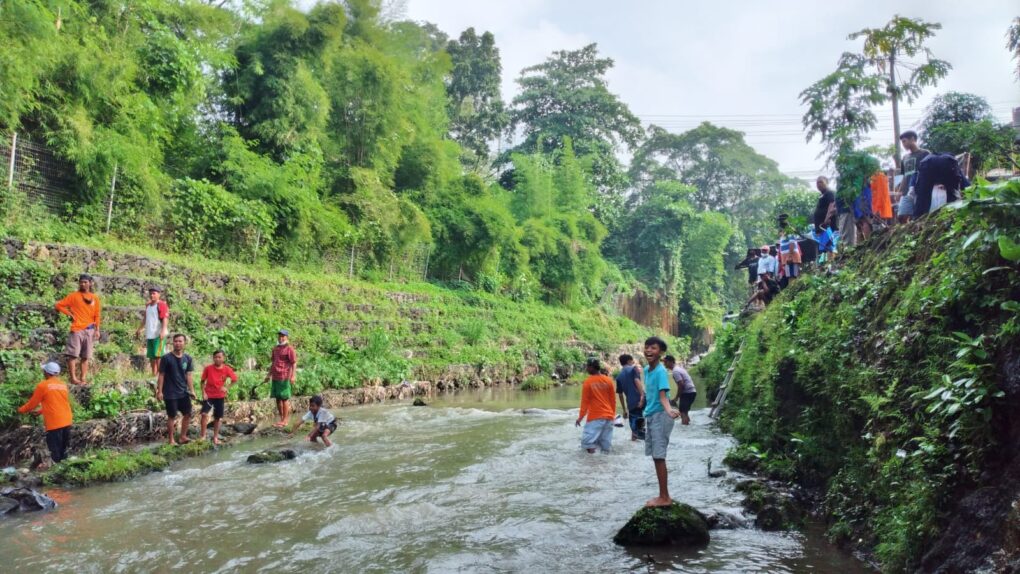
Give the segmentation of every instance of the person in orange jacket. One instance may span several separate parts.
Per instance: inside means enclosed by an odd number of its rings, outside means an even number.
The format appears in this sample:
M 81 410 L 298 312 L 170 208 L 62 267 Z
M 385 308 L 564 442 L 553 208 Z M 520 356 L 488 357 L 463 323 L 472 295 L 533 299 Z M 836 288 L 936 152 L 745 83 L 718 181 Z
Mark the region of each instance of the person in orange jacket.
M 615 385 L 613 380 L 606 375 L 600 373 L 601 365 L 598 359 L 590 358 L 586 364 L 586 370 L 589 375 L 582 385 L 581 401 L 579 415 L 576 421 L 576 426 L 581 426 L 582 420 L 587 419 L 583 430 L 581 447 L 591 453 L 595 453 L 598 448 L 603 452 L 609 452 L 611 448 L 613 425 L 616 414 Z
M 87 384 L 88 362 L 92 356 L 94 347 L 99 338 L 101 307 L 99 297 L 93 291 L 93 277 L 87 274 L 79 275 L 79 289 L 55 304 L 55 310 L 72 318 L 69 334 L 64 352 L 68 359 L 68 370 L 71 383 L 79 385 Z M 76 366 L 81 361 L 81 374 L 80 379 L 76 377 Z
M 66 458 L 70 440 L 70 432 L 73 418 L 69 395 L 68 387 L 59 377 L 61 369 L 57 363 L 49 362 L 41 366 L 45 376 L 44 380 L 38 383 L 29 401 L 19 408 L 18 412 L 23 414 L 31 412 L 42 415 L 44 424 L 47 445 L 54 463 L 58 463 Z

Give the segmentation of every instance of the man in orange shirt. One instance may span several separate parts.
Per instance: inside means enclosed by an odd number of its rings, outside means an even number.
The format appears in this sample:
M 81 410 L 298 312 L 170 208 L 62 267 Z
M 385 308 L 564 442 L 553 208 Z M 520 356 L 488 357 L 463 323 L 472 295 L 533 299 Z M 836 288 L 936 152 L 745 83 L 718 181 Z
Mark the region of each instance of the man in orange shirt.
M 597 448 L 605 452 L 610 452 L 613 429 L 613 424 L 616 414 L 615 387 L 613 380 L 606 375 L 600 374 L 600 364 L 598 359 L 590 358 L 586 364 L 586 370 L 589 376 L 583 383 L 579 416 L 574 425 L 580 426 L 582 421 L 587 418 L 582 435 L 582 448 L 594 454 Z
M 101 304 L 98 296 L 92 292 L 93 278 L 86 273 L 79 276 L 79 289 L 56 303 L 55 307 L 57 311 L 70 317 L 72 321 L 64 353 L 68 358 L 69 376 L 72 384 L 82 385 L 87 384 L 88 362 L 91 358 L 95 344 L 99 337 Z M 81 374 L 80 379 L 76 377 L 76 366 L 81 361 Z
M 46 378 L 37 385 L 29 401 L 18 409 L 18 413 L 27 413 L 41 406 L 34 414 L 41 412 L 44 424 L 47 445 L 54 463 L 58 463 L 66 458 L 66 452 L 69 445 L 71 425 L 73 420 L 68 388 L 58 377 L 60 373 L 60 366 L 54 362 L 49 362 L 41 366 Z

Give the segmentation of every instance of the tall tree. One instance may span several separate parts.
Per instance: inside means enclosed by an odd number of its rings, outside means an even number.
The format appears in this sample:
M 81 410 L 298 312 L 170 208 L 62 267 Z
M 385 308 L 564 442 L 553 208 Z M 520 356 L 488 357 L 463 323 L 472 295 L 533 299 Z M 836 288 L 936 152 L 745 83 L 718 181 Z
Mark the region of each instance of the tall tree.
M 925 147 L 933 151 L 957 154 L 967 152 L 971 153 L 971 165 L 974 171 L 998 165 L 1012 164 L 1015 132 L 1011 126 L 996 124 L 991 108 L 985 99 L 973 94 L 950 92 L 936 97 L 927 109 L 922 125 L 922 136 Z
M 836 71 L 817 82 L 801 93 L 801 99 L 809 108 L 803 119 L 809 140 L 816 134 L 836 153 L 850 145 L 858 143 L 863 134 L 875 126 L 875 118 L 869 107 L 888 101 L 892 103 L 895 158 L 899 165 L 899 104 L 902 99 L 913 103 L 924 87 L 934 85 L 952 69 L 948 62 L 935 58 L 925 44 L 942 25 L 900 16 L 896 16 L 882 28 L 867 28 L 849 35 L 849 40 L 864 39 L 861 53 L 843 53 Z
M 557 51 L 543 63 L 523 69 L 518 80 L 522 92 L 514 98 L 511 116 L 512 126 L 522 132 L 524 139 L 513 151 L 546 153 L 559 148 L 566 137 L 571 138 L 576 153 L 589 163 L 593 181 L 600 194 L 596 212 L 604 222 L 618 206 L 626 181 L 616 154 L 621 145 L 630 148 L 637 146 L 642 137 L 641 122 L 616 95 L 610 92 L 605 76 L 613 65 L 612 59 L 599 57 L 596 43 L 573 51 Z
M 500 136 L 510 122 L 500 91 L 501 63 L 499 51 L 491 32 L 484 32 L 480 37 L 473 28 L 468 28 L 455 40 L 451 40 L 446 48 L 451 60 L 452 66 L 447 82 L 448 109 L 451 137 L 474 155 L 467 163 L 476 170 L 490 155 L 489 143 Z
M 753 197 L 778 193 L 789 180 L 779 170 L 776 162 L 760 154 L 744 141 L 744 133 L 705 122 L 696 128 L 680 134 L 671 133 L 660 127 L 652 125 L 647 132 L 647 138 L 635 153 L 631 163 L 630 178 L 640 188 L 647 189 L 653 181 L 674 180 L 692 186 L 694 191 L 690 198 L 691 203 L 701 210 L 725 211 L 736 215 L 743 215 Z
M 1020 81 L 1020 17 L 1016 17 L 1012 22 L 1007 32 L 1007 49 L 1013 53 L 1013 59 L 1017 62 L 1016 75 L 1018 81 Z

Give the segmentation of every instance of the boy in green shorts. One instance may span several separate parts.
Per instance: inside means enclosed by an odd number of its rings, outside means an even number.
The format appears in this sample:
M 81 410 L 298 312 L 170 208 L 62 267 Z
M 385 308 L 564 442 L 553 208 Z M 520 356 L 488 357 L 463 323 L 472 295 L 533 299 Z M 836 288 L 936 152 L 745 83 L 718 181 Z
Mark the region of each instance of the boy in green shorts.
M 149 297 L 143 314 L 141 326 L 136 331 L 137 336 L 143 334 L 146 341 L 146 356 L 150 364 L 151 371 L 153 376 L 159 376 L 159 362 L 165 351 L 165 343 L 169 330 L 169 309 L 167 303 L 161 299 L 161 292 L 159 287 L 151 286 L 148 292 Z
M 278 343 L 272 351 L 270 368 L 263 382 L 271 382 L 271 389 L 270 396 L 276 400 L 280 420 L 273 425 L 280 428 L 286 426 L 290 413 L 289 400 L 292 394 L 292 386 L 295 382 L 296 370 L 296 354 L 293 348 L 289 343 L 289 331 L 281 328 L 278 332 Z

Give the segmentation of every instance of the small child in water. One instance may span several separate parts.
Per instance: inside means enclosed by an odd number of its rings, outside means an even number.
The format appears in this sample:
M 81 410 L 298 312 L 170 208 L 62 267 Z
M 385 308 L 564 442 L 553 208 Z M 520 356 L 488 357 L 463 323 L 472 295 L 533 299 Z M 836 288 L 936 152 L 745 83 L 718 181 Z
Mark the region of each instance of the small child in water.
M 321 438 L 323 443 L 327 447 L 333 446 L 328 437 L 336 430 L 338 425 L 336 417 L 326 409 L 322 408 L 323 400 L 321 396 L 315 395 L 309 399 L 309 410 L 292 428 L 290 434 L 293 435 L 300 426 L 305 422 L 313 422 L 313 428 L 308 437 L 309 442 L 316 442 L 316 438 Z

